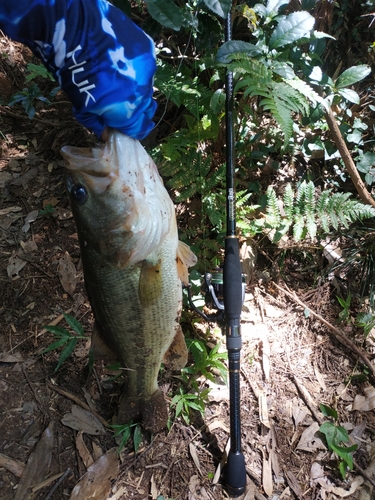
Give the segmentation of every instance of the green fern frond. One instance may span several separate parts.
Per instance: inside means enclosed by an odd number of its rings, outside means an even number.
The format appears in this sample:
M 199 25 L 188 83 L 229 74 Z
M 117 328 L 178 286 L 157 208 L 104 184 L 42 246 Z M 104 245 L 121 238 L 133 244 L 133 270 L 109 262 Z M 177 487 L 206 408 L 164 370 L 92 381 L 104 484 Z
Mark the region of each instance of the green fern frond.
M 266 216 L 267 226 L 272 228 L 276 228 L 280 225 L 281 219 L 281 215 L 277 197 L 276 193 L 273 187 L 269 186 L 267 190 L 267 201 Z
M 319 104 L 317 103 L 324 105 L 325 102 L 323 98 L 316 92 L 306 83 L 297 77 L 293 79 L 289 80 L 284 80 L 286 84 L 290 86 L 301 94 L 307 99 L 314 105 Z
M 285 102 L 285 106 L 292 111 L 298 113 L 307 114 L 309 110 L 309 104 L 305 97 L 302 94 L 283 82 L 278 82 L 274 84 L 273 91 L 281 100 Z
M 292 228 L 294 241 L 304 240 L 308 234 L 314 240 L 320 228 L 320 233 L 330 233 L 332 227 L 336 230 L 341 227 L 348 228 L 350 223 L 368 218 L 375 218 L 375 208 L 355 200 L 350 199 L 350 193 L 333 193 L 330 189 L 323 191 L 318 197 L 313 182 L 302 181 L 295 193 L 289 183 L 286 187 L 283 196 L 284 216 L 281 216 L 277 197 L 273 188 L 269 187 L 267 191 L 266 217 L 263 226 L 274 230 L 272 242 L 278 242 L 282 236 Z
M 264 99 L 259 103 L 265 110 L 269 110 L 272 114 L 278 123 L 281 129 L 284 134 L 284 147 L 288 144 L 293 132 L 293 121 L 291 115 L 291 110 L 286 106 L 284 101 L 274 94 L 270 97 Z
M 283 199 L 284 209 L 285 215 L 287 220 L 291 222 L 292 222 L 294 213 L 294 193 L 292 187 L 290 183 L 288 183 L 285 188 Z

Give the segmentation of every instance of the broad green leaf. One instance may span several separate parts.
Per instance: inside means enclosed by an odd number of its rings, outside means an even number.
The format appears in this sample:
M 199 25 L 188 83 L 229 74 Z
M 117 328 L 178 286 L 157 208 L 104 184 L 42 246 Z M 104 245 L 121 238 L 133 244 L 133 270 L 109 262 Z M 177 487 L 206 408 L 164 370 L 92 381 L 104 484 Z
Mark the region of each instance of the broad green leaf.
M 64 337 L 52 343 L 40 353 L 43 354 L 44 354 L 51 351 L 63 346 L 68 340 L 68 338 Z
M 272 66 L 272 70 L 283 78 L 287 80 L 290 80 L 294 78 L 295 74 L 293 69 L 290 65 L 285 62 L 281 62 L 275 61 Z
M 357 169 L 361 172 L 367 174 L 372 168 L 375 164 L 375 153 L 370 152 L 366 152 L 365 154 L 360 157 L 356 164 Z
M 55 373 L 58 370 L 65 361 L 72 353 L 74 350 L 77 343 L 77 339 L 75 337 L 71 339 L 70 339 L 67 344 L 63 351 L 61 353 L 59 358 L 58 363 L 55 369 Z
M 344 442 L 348 442 L 349 438 L 347 432 L 343 427 L 334 425 L 330 422 L 326 422 L 321 425 L 319 429 L 326 437 L 328 447 L 332 450 L 334 445 L 338 446 L 338 443 Z
M 67 338 L 71 336 L 69 332 L 64 328 L 58 326 L 48 325 L 44 325 L 43 328 L 48 331 L 56 335 L 57 336 L 63 337 L 67 337 Z
M 147 4 L 148 10 L 151 16 L 157 21 L 164 26 L 172 29 L 178 31 L 181 27 L 183 20 L 183 14 L 181 9 L 171 0 L 147 0 Z
M 229 63 L 233 59 L 233 55 L 237 53 L 244 53 L 251 57 L 257 56 L 260 52 L 260 49 L 254 45 L 250 43 L 236 40 L 232 40 L 224 43 L 219 49 L 216 56 L 217 61 L 224 64 Z
M 348 86 L 352 85 L 362 80 L 366 77 L 371 73 L 371 68 L 367 65 L 357 65 L 359 66 L 354 66 L 344 71 L 337 79 L 335 85 L 336 89 L 341 89 Z
M 216 14 L 225 19 L 226 19 L 230 10 L 232 4 L 231 0 L 204 0 L 205 5 Z
M 133 437 L 134 449 L 135 453 L 137 453 L 142 440 L 142 433 L 140 425 L 137 425 L 135 428 Z
M 324 32 L 314 30 L 313 35 L 314 38 L 317 39 L 329 38 L 335 40 L 336 40 L 335 37 L 332 36 Z
M 272 14 L 278 14 L 280 7 L 289 3 L 289 0 L 268 0 L 266 7 L 266 15 L 268 16 L 272 16 Z
M 359 104 L 360 102 L 360 98 L 357 92 L 351 89 L 343 88 L 345 89 L 339 89 L 338 92 L 339 94 L 350 102 L 355 104 Z
M 182 397 L 178 402 L 176 406 L 175 414 L 177 418 L 181 413 L 182 412 L 184 405 L 184 401 Z
M 334 418 L 334 420 L 337 420 L 338 418 L 338 414 L 336 410 L 327 405 L 321 404 L 320 403 L 319 407 L 324 416 Z M 338 299 L 340 298 L 338 297 L 337 297 Z
M 305 11 L 295 12 L 290 14 L 280 21 L 271 36 L 270 41 L 270 48 L 273 49 L 278 48 L 301 39 L 307 35 L 313 28 L 315 20 L 309 13 Z
M 65 319 L 68 324 L 78 335 L 83 336 L 84 336 L 84 330 L 82 326 L 78 320 L 69 314 L 63 313 Z
M 344 447 L 333 444 L 332 445 L 332 449 L 339 457 L 343 459 L 351 470 L 353 469 L 353 457 L 352 453 L 357 450 L 358 446 L 357 444 L 353 445 L 349 447 Z

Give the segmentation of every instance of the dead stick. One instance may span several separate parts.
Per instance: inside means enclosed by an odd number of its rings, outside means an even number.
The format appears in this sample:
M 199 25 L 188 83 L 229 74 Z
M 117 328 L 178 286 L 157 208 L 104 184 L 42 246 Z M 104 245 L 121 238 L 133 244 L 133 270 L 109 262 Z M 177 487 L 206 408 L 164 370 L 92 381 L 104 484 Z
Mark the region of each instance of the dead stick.
M 84 409 L 93 414 L 105 427 L 110 428 L 110 424 L 105 420 L 94 410 L 90 409 L 90 407 L 89 406 L 74 395 L 58 387 L 51 384 L 47 384 L 48 387 L 53 390 L 57 392 L 67 398 L 73 401 Z
M 375 201 L 366 188 L 360 176 L 339 128 L 331 109 L 330 107 L 325 116 L 329 128 L 335 143 L 340 153 L 342 159 L 354 185 L 358 193 L 361 200 L 375 207 Z
M 15 459 L 13 459 L 7 456 L 0 453 L 0 467 L 2 467 L 6 469 L 16 476 L 17 477 L 21 477 L 23 472 L 25 468 L 25 464 Z
M 284 293 L 302 307 L 309 310 L 310 314 L 315 317 L 329 328 L 339 342 L 350 349 L 358 355 L 358 356 L 369 369 L 371 373 L 373 378 L 375 379 L 375 369 L 368 357 L 348 338 L 337 328 L 330 323 L 317 313 L 312 310 L 311 307 L 301 301 L 295 294 L 288 291 L 283 288 L 274 282 L 273 282 L 277 289 L 278 289 Z

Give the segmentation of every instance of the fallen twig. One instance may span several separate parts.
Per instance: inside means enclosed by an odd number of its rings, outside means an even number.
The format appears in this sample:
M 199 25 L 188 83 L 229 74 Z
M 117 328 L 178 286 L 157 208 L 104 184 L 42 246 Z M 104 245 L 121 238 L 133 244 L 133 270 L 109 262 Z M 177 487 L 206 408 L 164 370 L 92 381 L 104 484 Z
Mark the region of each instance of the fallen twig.
M 15 459 L 13 459 L 7 456 L 0 453 L 0 467 L 6 469 L 17 477 L 21 477 L 23 472 L 25 468 L 25 464 Z
M 339 128 L 331 109 L 329 108 L 325 116 L 329 128 L 335 143 L 340 153 L 342 159 L 354 185 L 358 193 L 361 200 L 375 207 L 375 201 L 366 188 L 365 185 L 360 176 Z
M 60 476 L 47 495 L 44 500 L 47 500 L 51 499 L 53 494 L 54 494 L 57 489 L 62 483 L 72 472 L 70 468 L 68 468 L 64 473 L 60 475 Z M 56 479 L 56 476 L 54 476 L 54 479 Z
M 355 345 L 348 337 L 337 328 L 326 320 L 320 315 L 312 310 L 310 306 L 302 302 L 295 294 L 288 291 L 279 285 L 273 282 L 276 288 L 284 293 L 302 307 L 308 310 L 311 315 L 315 317 L 325 325 L 326 325 L 340 343 L 347 347 L 355 353 L 363 362 L 369 369 L 374 380 L 375 380 L 375 368 L 367 356 L 363 353 L 364 352 Z

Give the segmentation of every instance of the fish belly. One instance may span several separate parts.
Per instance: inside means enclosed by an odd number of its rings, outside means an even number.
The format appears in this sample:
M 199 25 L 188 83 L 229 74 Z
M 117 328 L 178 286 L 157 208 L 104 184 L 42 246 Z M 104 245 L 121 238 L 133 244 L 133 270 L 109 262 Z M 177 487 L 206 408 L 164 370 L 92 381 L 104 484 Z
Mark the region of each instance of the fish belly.
M 125 370 L 125 383 L 120 405 L 119 419 L 125 421 L 141 416 L 145 427 L 154 431 L 166 425 L 167 411 L 164 399 L 158 388 L 157 381 L 161 363 L 179 329 L 179 320 L 182 296 L 181 282 L 178 276 L 175 256 L 178 242 L 176 234 L 165 238 L 162 244 L 143 261 L 137 264 L 121 269 L 104 261 L 98 252 L 87 243 L 81 246 L 86 287 L 97 325 L 98 333 L 102 341 L 113 351 Z

